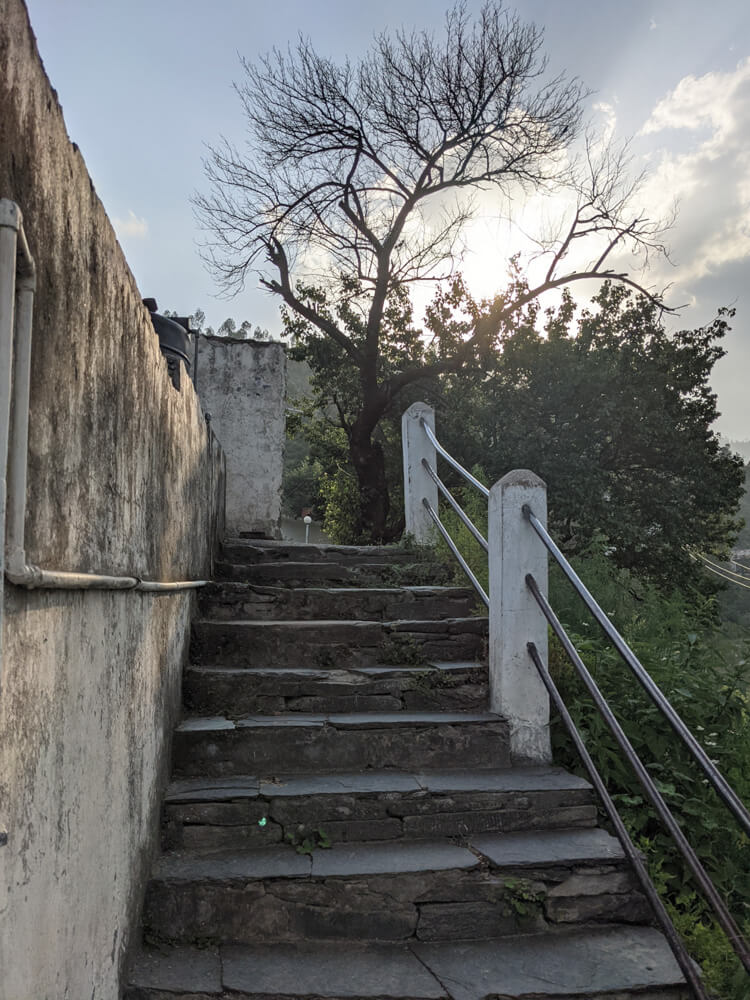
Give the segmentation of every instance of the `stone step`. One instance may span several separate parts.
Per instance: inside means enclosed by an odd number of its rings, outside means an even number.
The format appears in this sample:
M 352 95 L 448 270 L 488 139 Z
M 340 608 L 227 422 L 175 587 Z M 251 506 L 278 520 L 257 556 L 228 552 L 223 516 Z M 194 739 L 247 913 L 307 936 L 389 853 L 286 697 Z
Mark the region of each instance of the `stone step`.
M 231 945 L 205 948 L 144 949 L 136 958 L 123 1000 L 201 1000 L 231 996 L 241 1000 L 478 1000 L 563 1000 L 575 1000 L 690 1000 L 690 993 L 665 939 L 654 928 L 612 927 L 599 929 L 567 930 L 551 935 L 526 935 L 490 941 L 400 945 L 348 943 L 343 955 L 339 943 L 301 942 L 256 947 Z
M 222 546 L 222 560 L 236 564 L 279 563 L 301 562 L 314 563 L 332 563 L 343 565 L 359 566 L 373 564 L 399 564 L 429 561 L 430 550 L 390 545 L 371 545 L 361 546 L 322 544 L 309 544 L 255 539 L 249 540 L 233 538 L 225 540 Z
M 291 668 L 254 669 L 198 666 L 187 668 L 183 680 L 183 703 L 192 713 L 233 717 L 254 713 L 273 714 L 301 711 L 308 713 L 342 713 L 386 711 L 483 710 L 487 704 L 487 668 L 473 662 L 439 663 L 422 666 L 378 666 L 347 670 Z
M 197 665 L 257 668 L 284 667 L 294 664 L 321 669 L 388 665 L 422 665 L 435 660 L 444 661 L 480 660 L 486 648 L 487 619 L 473 616 L 435 621 L 392 621 L 388 622 L 332 620 L 328 621 L 198 621 L 192 626 L 191 661 Z
M 188 717 L 176 728 L 173 744 L 173 772 L 175 777 L 209 776 L 222 777 L 244 774 L 256 774 L 267 777 L 283 773 L 345 772 L 366 769 L 396 768 L 400 770 L 471 769 L 487 770 L 510 766 L 507 722 L 490 713 L 394 712 L 390 713 L 324 714 L 291 713 L 277 716 L 253 715 L 234 720 L 223 717 Z
M 321 561 L 302 561 L 292 562 L 270 561 L 251 564 L 237 563 L 227 560 L 218 560 L 213 567 L 216 581 L 230 581 L 293 587 L 329 585 L 343 585 L 354 587 L 439 586 L 450 584 L 455 577 L 455 569 L 442 563 L 426 561 L 397 563 L 368 561 L 360 565 Z
M 210 584 L 199 592 L 199 605 L 201 617 L 215 621 L 293 619 L 345 619 L 387 621 L 395 619 L 460 618 L 472 615 L 477 605 L 477 597 L 472 589 L 459 587 L 303 587 L 291 588 L 232 582 Z
M 598 814 L 588 782 L 557 768 L 518 768 L 478 772 L 439 771 L 426 773 L 384 771 L 320 776 L 282 776 L 270 781 L 246 776 L 221 779 L 194 778 L 173 782 L 167 792 L 163 816 L 163 849 L 243 849 L 285 842 L 289 838 L 304 839 L 308 830 L 335 843 L 345 842 L 460 837 L 482 833 L 594 826 Z
M 461 846 L 446 840 L 343 844 L 324 849 L 309 838 L 294 847 L 283 845 L 237 852 L 178 852 L 161 855 L 148 885 L 144 909 L 145 935 L 172 944 L 211 942 L 243 944 L 321 940 L 438 941 L 470 940 L 544 931 L 576 924 L 645 922 L 651 914 L 625 861 L 618 841 L 600 829 L 569 830 L 470 835 Z

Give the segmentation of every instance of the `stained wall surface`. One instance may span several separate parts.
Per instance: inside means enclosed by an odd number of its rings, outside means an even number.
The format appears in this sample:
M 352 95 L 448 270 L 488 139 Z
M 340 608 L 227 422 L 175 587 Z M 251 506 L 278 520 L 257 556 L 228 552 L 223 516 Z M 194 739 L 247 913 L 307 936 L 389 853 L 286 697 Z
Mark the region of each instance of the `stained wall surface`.
M 246 531 L 271 538 L 280 538 L 281 491 L 285 429 L 286 356 L 283 344 L 213 336 L 199 336 L 196 380 L 200 398 L 226 454 L 227 471 L 226 510 L 227 534 L 234 536 Z
M 197 579 L 208 574 L 221 523 L 224 460 L 188 378 L 178 393 L 171 384 L 145 306 L 76 146 L 69 140 L 56 94 L 46 77 L 22 0 L 0 0 L 0 196 L 18 202 L 37 272 L 33 345 L 26 546 L 28 560 L 46 569 L 137 576 L 161 581 Z M 0 1000 L 114 1000 L 154 850 L 160 798 L 168 769 L 169 739 L 178 710 L 180 677 L 187 647 L 193 593 L 155 595 L 132 592 L 24 590 L 5 582 L 0 693 L 0 833 L 7 830 L 7 843 L 0 847 Z

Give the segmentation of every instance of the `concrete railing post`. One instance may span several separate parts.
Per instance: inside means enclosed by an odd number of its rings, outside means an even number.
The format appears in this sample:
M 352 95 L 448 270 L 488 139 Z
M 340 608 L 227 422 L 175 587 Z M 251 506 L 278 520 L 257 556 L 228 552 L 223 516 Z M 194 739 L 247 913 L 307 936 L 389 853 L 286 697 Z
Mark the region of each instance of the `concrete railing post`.
M 547 551 L 522 513 L 523 504 L 528 504 L 538 519 L 547 525 L 546 486 L 540 478 L 528 470 L 515 470 L 508 473 L 493 486 L 490 492 L 488 533 L 490 598 L 489 627 L 489 674 L 491 710 L 507 719 L 510 727 L 511 753 L 513 761 L 542 764 L 551 761 L 548 694 L 527 651 L 527 642 L 534 642 L 543 662 L 547 664 L 547 623 L 525 582 L 526 574 L 533 575 L 542 593 L 547 594 Z
M 438 505 L 438 488 L 421 464 L 424 458 L 436 470 L 436 451 L 420 424 L 421 417 L 434 432 L 435 427 L 434 410 L 426 404 L 416 401 L 402 416 L 402 438 L 404 477 L 405 530 L 418 544 L 428 544 L 434 540 L 434 524 L 423 504 L 423 498 L 427 499 L 436 512 Z

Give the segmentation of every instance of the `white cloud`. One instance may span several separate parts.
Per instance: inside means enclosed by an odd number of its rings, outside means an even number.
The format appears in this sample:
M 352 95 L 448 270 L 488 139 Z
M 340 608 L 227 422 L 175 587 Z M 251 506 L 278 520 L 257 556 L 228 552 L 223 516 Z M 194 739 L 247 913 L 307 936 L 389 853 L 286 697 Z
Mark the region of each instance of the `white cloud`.
M 657 151 L 658 163 L 644 191 L 650 212 L 662 214 L 674 199 L 679 203 L 679 214 L 672 238 L 674 258 L 680 269 L 671 275 L 689 293 L 689 283 L 716 272 L 725 264 L 750 257 L 750 75 L 750 59 L 746 59 L 731 72 L 711 72 L 700 77 L 686 76 L 667 96 L 657 103 L 640 133 L 641 137 L 658 136 L 662 147 Z M 679 129 L 679 137 L 671 134 Z
M 617 117 L 615 108 L 613 104 L 606 102 L 596 102 L 592 107 L 595 112 L 599 112 L 603 119 L 603 122 L 597 144 L 597 148 L 604 150 L 615 134 L 617 124 Z
M 686 129 L 695 130 L 707 126 L 713 129 L 715 141 L 720 141 L 733 131 L 736 122 L 737 98 L 745 99 L 750 81 L 750 59 L 745 59 L 734 71 L 725 73 L 711 72 L 699 77 L 690 75 L 683 78 L 669 94 L 657 104 L 641 131 L 643 135 L 656 133 L 668 129 Z
M 119 237 L 124 237 L 145 238 L 148 233 L 148 222 L 143 218 L 139 218 L 132 210 L 128 210 L 128 215 L 127 219 L 123 219 L 116 217 L 113 220 L 113 225 Z

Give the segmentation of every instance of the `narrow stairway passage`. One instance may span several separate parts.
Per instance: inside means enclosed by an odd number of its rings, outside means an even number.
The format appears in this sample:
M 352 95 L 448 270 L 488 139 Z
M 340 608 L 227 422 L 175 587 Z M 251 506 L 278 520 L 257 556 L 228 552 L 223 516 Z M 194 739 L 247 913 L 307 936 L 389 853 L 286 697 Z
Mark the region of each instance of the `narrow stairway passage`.
M 184 685 L 185 716 L 174 734 L 173 777 L 164 801 L 161 855 L 155 864 L 144 905 L 144 946 L 135 958 L 124 1000 L 203 1000 L 207 998 L 284 1000 L 487 1000 L 494 997 L 687 1000 L 687 989 L 614 838 L 597 826 L 597 810 L 588 783 L 555 767 L 512 767 L 506 721 L 487 711 L 486 620 L 476 613 L 473 592 L 451 584 L 449 570 L 406 550 L 231 541 L 225 545 L 218 580 L 202 593 Z

